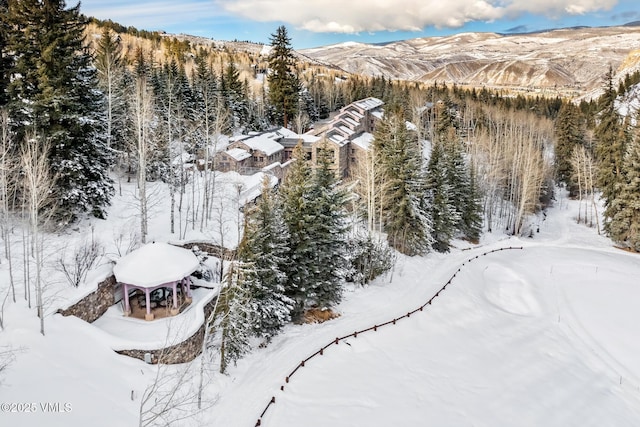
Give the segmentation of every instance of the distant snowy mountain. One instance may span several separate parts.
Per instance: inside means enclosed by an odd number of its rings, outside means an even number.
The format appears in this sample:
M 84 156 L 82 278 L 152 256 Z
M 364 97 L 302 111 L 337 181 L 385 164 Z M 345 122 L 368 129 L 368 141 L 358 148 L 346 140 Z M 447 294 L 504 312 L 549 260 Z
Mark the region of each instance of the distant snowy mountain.
M 596 95 L 602 85 L 603 77 L 611 64 L 618 78 L 635 70 L 640 66 L 640 27 L 626 26 L 622 27 L 579 28 L 561 29 L 536 33 L 505 35 L 493 33 L 462 33 L 450 36 L 412 39 L 384 44 L 345 43 L 310 49 L 300 50 L 303 55 L 328 64 L 332 64 L 349 72 L 427 82 L 442 82 L 525 91 L 537 91 L 572 96 Z

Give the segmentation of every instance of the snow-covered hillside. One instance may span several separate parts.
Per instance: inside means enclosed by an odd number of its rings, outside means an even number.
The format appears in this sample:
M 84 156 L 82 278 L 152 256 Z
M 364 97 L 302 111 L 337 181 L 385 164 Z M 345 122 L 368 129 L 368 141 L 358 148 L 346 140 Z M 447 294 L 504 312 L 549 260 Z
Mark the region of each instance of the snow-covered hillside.
M 540 231 L 531 238 L 511 238 L 501 235 L 485 235 L 478 247 L 459 242 L 451 254 L 431 254 L 426 257 L 400 257 L 393 272 L 364 288 L 350 289 L 337 310 L 342 316 L 322 324 L 290 325 L 267 347 L 255 349 L 225 376 L 207 370 L 205 397 L 207 409 L 174 425 L 253 426 L 272 397 L 276 399 L 261 421 L 262 426 L 387 426 L 391 425 L 486 426 L 640 426 L 640 346 L 640 313 L 636 306 L 640 296 L 640 256 L 616 249 L 593 229 L 576 224 L 577 206 L 562 197 L 540 223 Z M 46 337 L 40 335 L 35 311 L 27 308 L 20 293 L 19 303 L 4 304 L 5 330 L 0 333 L 0 347 L 14 349 L 16 358 L 0 376 L 0 403 L 5 403 L 0 414 L 0 426 L 137 426 L 141 400 L 159 367 L 114 353 L 117 330 L 91 324 L 48 312 Z M 382 328 L 343 341 L 308 362 L 287 384 L 284 378 L 303 360 L 334 339 L 403 315 L 425 303 L 459 269 L 455 279 L 426 310 Z M 96 223 L 93 232 L 107 240 L 126 219 L 122 209 L 133 200 L 125 196 L 115 201 L 109 221 Z M 187 368 L 191 384 L 198 385 L 199 358 L 191 365 L 159 369 L 162 376 Z M 157 240 L 167 239 L 165 214 L 156 215 L 151 228 Z M 80 231 L 68 235 L 48 237 L 48 244 L 58 247 L 79 238 Z M 491 249 L 521 245 L 523 250 L 506 250 L 466 261 Z M 0 285 L 6 293 L 7 266 L 0 263 Z M 49 291 L 51 308 L 60 302 L 52 297 L 66 293 L 58 282 L 59 292 Z M 26 403 L 33 413 L 7 412 Z M 60 412 L 47 411 L 46 403 L 60 403 Z M 159 198 L 158 213 L 169 198 Z
M 601 90 L 603 77 L 609 66 L 613 66 L 617 79 L 638 69 L 640 58 L 638 48 L 640 40 L 640 27 L 584 27 L 525 34 L 503 35 L 492 33 L 464 33 L 443 37 L 434 37 L 405 40 L 379 45 L 359 43 L 344 43 L 300 51 L 309 57 L 327 64 L 332 64 L 350 72 L 397 79 L 465 85 L 511 89 L 528 93 L 535 91 L 552 95 L 559 93 L 569 96 L 589 95 L 596 98 Z

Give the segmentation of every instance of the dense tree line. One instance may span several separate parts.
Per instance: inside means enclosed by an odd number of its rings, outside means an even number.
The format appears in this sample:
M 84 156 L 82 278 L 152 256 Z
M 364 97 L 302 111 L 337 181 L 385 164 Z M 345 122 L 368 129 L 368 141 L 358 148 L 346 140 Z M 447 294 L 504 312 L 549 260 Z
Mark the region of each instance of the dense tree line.
M 318 167 L 312 170 L 306 161 L 296 161 L 275 195 L 268 178 L 264 179 L 261 196 L 255 207 L 246 213 L 243 236 L 233 268 L 227 274 L 222 293 L 223 299 L 219 307 L 221 338 L 221 372 L 250 349 L 250 337 L 257 337 L 267 342 L 290 320 L 300 321 L 308 308 L 327 309 L 340 302 L 344 280 L 350 275 L 352 281 L 356 271 L 360 274 L 360 283 L 365 283 L 391 268 L 391 254 L 379 243 L 373 243 L 371 239 L 358 239 L 349 231 L 354 225 L 347 222 L 347 208 L 348 194 L 341 186 L 330 166 L 328 156 L 323 156 Z M 303 160 L 304 152 L 299 144 L 294 151 L 294 158 Z M 347 248 L 358 254 L 358 258 L 350 257 Z
M 640 81 L 640 72 L 628 74 L 620 80 L 616 88 L 613 71 L 610 67 L 604 78 L 603 93 L 597 100 L 587 102 L 583 101 L 578 105 L 568 102 L 563 103 L 555 124 L 556 135 L 555 157 L 556 177 L 558 182 L 566 186 L 570 196 L 580 198 L 580 210 L 578 214 L 578 221 L 600 228 L 601 222 L 598 216 L 595 194 L 599 192 L 604 203 L 604 209 L 602 221 L 603 230 L 618 244 L 635 251 L 640 250 L 640 207 L 636 200 L 638 192 L 638 173 L 637 148 L 638 142 L 637 117 L 633 117 L 633 111 L 629 111 L 622 115 L 619 108 L 620 101 L 624 100 Z

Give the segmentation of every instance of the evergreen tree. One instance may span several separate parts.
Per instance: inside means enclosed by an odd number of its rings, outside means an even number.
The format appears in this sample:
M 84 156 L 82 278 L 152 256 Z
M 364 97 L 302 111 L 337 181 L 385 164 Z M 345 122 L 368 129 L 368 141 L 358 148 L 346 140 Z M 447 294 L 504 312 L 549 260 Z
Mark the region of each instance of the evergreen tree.
M 584 139 L 584 132 L 582 127 L 579 109 L 573 103 L 565 102 L 562 105 L 555 123 L 556 140 L 555 149 L 555 159 L 556 179 L 561 183 L 565 184 L 571 196 L 576 196 L 577 188 L 572 179 L 574 172 L 571 163 L 571 156 L 576 146 L 583 143 Z
M 269 58 L 269 67 L 271 72 L 268 76 L 269 90 L 269 100 L 273 110 L 272 118 L 274 122 L 288 128 L 289 123 L 297 113 L 298 105 L 298 96 L 300 89 L 300 84 L 295 73 L 295 59 L 291 45 L 291 41 L 289 37 L 285 26 L 277 27 L 276 34 L 272 34 L 270 39 L 272 48 Z
M 382 190 L 383 218 L 384 228 L 390 246 L 407 255 L 415 255 L 427 252 L 431 242 L 431 225 L 427 214 L 425 198 L 424 178 L 420 146 L 415 135 L 407 129 L 402 111 L 385 111 L 384 119 L 376 126 L 373 147 L 381 165 L 385 179 Z
M 17 140 L 22 141 L 27 133 L 32 131 L 48 140 L 52 148 L 49 155 L 50 163 L 57 180 L 56 194 L 61 215 L 73 217 L 79 212 L 88 211 L 97 216 L 103 216 L 103 209 L 108 204 L 113 193 L 113 186 L 107 172 L 112 158 L 105 144 L 103 106 L 104 97 L 94 90 L 97 86 L 96 71 L 91 65 L 91 58 L 84 44 L 84 33 L 85 22 L 79 11 L 79 6 L 66 10 L 64 0 L 24 0 L 9 3 L 8 17 L 10 25 L 9 50 L 17 53 L 12 82 L 9 86 L 10 109 L 16 128 Z
M 221 318 L 220 327 L 221 331 L 221 337 L 220 352 L 221 358 L 220 373 L 226 373 L 228 367 L 231 363 L 235 364 L 242 356 L 248 352 L 250 348 L 250 344 L 249 340 L 252 332 L 251 315 L 248 309 L 248 304 L 250 300 L 250 295 L 246 288 L 243 286 L 244 280 L 242 273 L 235 264 L 232 264 L 227 274 L 221 291 L 217 309 L 219 314 L 216 316 Z
M 290 320 L 290 313 L 293 308 L 293 301 L 285 295 L 285 288 L 287 277 L 284 271 L 287 263 L 288 245 L 287 247 L 288 235 L 280 209 L 271 193 L 269 176 L 265 176 L 263 180 L 261 197 L 256 207 L 246 214 L 243 239 L 238 250 L 240 276 L 244 282 L 243 286 L 248 292 L 250 299 L 248 304 L 254 334 L 269 340 Z
M 239 72 L 235 63 L 232 60 L 228 62 L 223 74 L 223 85 L 221 85 L 221 89 L 227 104 L 227 108 L 232 112 L 233 120 L 233 127 L 237 127 L 244 126 L 248 118 L 248 113 L 247 98 L 244 86 L 240 79 Z
M 618 243 L 626 246 L 637 252 L 640 252 L 640 135 L 629 145 L 624 164 L 624 171 L 625 181 L 622 185 L 618 196 L 614 201 L 612 205 L 612 209 L 615 213 L 609 225 L 609 229 L 612 240 Z
M 9 35 L 9 29 L 10 23 L 8 17 L 8 0 L 0 0 L 0 108 L 4 108 L 9 100 L 7 90 L 9 85 L 12 66 L 13 66 L 13 53 L 8 49 Z
M 607 77 L 607 84 L 605 92 L 599 101 L 601 106 L 599 121 L 595 131 L 596 146 L 595 153 L 598 164 L 597 175 L 597 184 L 602 193 L 605 204 L 605 230 L 608 231 L 609 220 L 614 216 L 614 202 L 617 197 L 624 179 L 622 172 L 623 162 L 628 136 L 623 126 L 621 118 L 615 107 L 616 91 L 613 87 L 613 72 L 610 67 Z
M 347 229 L 345 209 L 348 194 L 340 187 L 334 171 L 329 167 L 334 155 L 333 150 L 327 149 L 326 141 L 317 152 L 317 165 L 312 177 L 309 198 L 309 232 L 311 236 L 312 252 L 314 256 L 311 282 L 306 296 L 312 305 L 323 307 L 335 304 L 340 301 L 342 289 L 341 285 L 342 273 L 346 265 L 346 255 L 344 251 L 344 242 Z
M 390 270 L 393 266 L 394 262 L 394 253 L 385 241 L 374 238 L 371 233 L 367 232 L 364 233 L 360 232 L 347 240 L 347 256 L 348 266 L 345 277 L 348 282 L 352 282 L 359 285 L 364 285 Z
M 279 191 L 283 208 L 283 215 L 289 237 L 289 251 L 288 255 L 289 265 L 286 272 L 287 274 L 286 295 L 294 300 L 294 308 L 291 315 L 295 319 L 302 315 L 313 278 L 313 273 L 316 268 L 312 228 L 314 217 L 311 211 L 309 196 L 311 191 L 311 170 L 305 159 L 305 154 L 301 144 L 297 144 L 292 154 L 295 160 L 288 171 Z
M 327 88 L 325 82 L 318 78 L 316 72 L 313 72 L 307 86 L 310 98 L 312 98 L 313 104 L 316 108 L 318 116 L 314 121 L 327 118 L 329 115 L 329 109 L 327 93 Z
M 299 110 L 303 111 L 308 119 L 312 123 L 317 122 L 320 118 L 320 113 L 318 107 L 315 102 L 313 98 L 308 90 L 302 90 L 300 94 L 299 100 L 300 104 Z
M 471 242 L 478 242 L 482 231 L 482 212 L 483 210 L 481 202 L 482 198 L 477 183 L 475 171 L 472 162 L 467 169 L 468 183 L 467 190 L 464 195 L 464 202 L 462 208 L 459 228 L 463 235 Z
M 455 234 L 456 228 L 462 218 L 452 199 L 452 189 L 448 177 L 446 160 L 442 142 L 434 141 L 431 152 L 431 156 L 428 163 L 427 170 L 427 188 L 429 192 L 430 201 L 429 205 L 431 222 L 433 243 L 432 244 L 433 249 L 439 252 L 448 252 L 450 248 L 450 242 Z

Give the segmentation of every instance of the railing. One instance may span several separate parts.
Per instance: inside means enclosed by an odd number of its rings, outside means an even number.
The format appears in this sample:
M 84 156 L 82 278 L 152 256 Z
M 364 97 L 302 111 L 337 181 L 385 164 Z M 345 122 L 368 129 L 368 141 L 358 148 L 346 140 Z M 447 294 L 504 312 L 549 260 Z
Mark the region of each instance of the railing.
M 389 325 L 395 325 L 400 320 L 404 318 L 408 318 L 413 314 L 423 311 L 427 306 L 431 305 L 434 299 L 451 284 L 453 280 L 465 265 L 480 257 L 496 252 L 506 250 L 523 249 L 523 247 L 505 247 L 488 251 L 470 258 L 462 264 L 443 286 L 426 302 L 417 308 L 401 316 L 380 324 L 358 331 L 349 334 L 341 337 L 337 337 L 303 360 L 285 377 L 285 384 L 289 383 L 293 375 L 301 368 L 305 366 L 305 363 L 319 355 L 323 355 L 325 350 L 332 345 L 337 345 L 341 341 L 348 338 L 357 338 L 357 336 L 370 331 L 376 331 L 380 328 Z M 256 427 L 261 426 L 263 417 L 269 409 L 276 401 L 275 396 L 272 396 L 259 417 L 255 425 Z M 282 392 L 286 389 L 284 384 L 279 387 Z
M 288 384 L 291 379 L 300 368 L 304 368 L 305 363 L 319 355 L 322 356 L 325 350 L 333 345 L 337 345 L 343 340 L 351 337 L 355 338 L 364 333 L 372 331 L 376 332 L 378 329 L 388 325 L 395 325 L 399 320 L 410 317 L 414 314 L 427 308 L 440 293 L 446 289 L 464 266 L 469 262 L 494 252 L 516 249 L 522 249 L 522 247 L 510 247 L 495 249 L 470 258 L 462 264 L 443 286 L 426 302 L 414 310 L 408 312 L 404 315 L 393 319 L 386 322 L 374 325 L 369 328 L 360 330 L 344 336 L 338 337 L 321 348 L 298 364 L 284 379 L 285 384 Z M 256 422 L 256 427 L 262 425 L 262 419 L 272 405 L 276 403 L 276 397 L 272 396 Z M 280 390 L 284 392 L 285 386 L 284 384 L 280 386 Z

